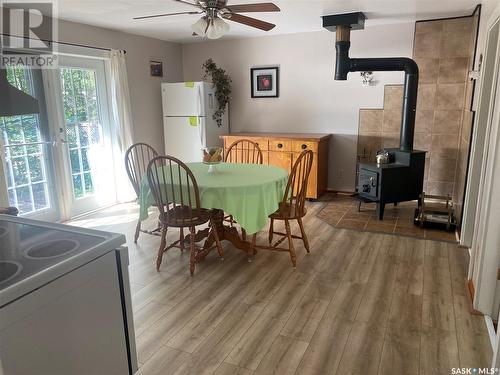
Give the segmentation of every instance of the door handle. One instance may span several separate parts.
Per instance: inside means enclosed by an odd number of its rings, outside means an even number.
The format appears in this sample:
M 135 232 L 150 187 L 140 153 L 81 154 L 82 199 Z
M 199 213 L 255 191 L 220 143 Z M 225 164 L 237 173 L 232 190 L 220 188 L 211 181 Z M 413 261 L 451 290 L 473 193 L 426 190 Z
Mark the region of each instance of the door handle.
M 59 134 L 60 138 L 59 141 L 54 141 L 54 146 L 58 143 L 65 144 L 69 143 L 64 137 L 63 139 L 63 135 L 66 135 L 65 129 L 63 127 L 59 127 Z

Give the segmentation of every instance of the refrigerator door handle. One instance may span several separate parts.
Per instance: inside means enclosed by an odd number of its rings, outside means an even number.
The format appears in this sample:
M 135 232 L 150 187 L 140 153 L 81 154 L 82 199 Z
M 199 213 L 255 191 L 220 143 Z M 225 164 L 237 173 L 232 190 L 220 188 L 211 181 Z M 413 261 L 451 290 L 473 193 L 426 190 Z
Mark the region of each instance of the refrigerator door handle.
M 197 86 L 197 94 L 198 98 L 197 102 L 198 130 L 200 140 L 202 147 L 207 147 L 206 142 L 206 134 L 205 123 L 202 118 L 201 115 L 202 92 L 202 85 Z
M 198 118 L 198 124 L 199 122 L 198 131 L 202 147 L 207 147 L 206 143 L 206 139 L 205 134 L 206 136 L 205 122 L 203 118 L 199 117 Z
M 201 105 L 202 99 L 201 86 L 198 86 L 197 89 L 197 116 L 199 117 L 201 114 Z

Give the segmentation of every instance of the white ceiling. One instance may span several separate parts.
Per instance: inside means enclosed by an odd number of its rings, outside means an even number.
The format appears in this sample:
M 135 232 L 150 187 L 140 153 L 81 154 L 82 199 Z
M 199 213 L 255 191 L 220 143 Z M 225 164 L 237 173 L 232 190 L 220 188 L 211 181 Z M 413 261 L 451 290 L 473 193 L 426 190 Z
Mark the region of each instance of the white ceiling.
M 367 17 L 367 25 L 400 22 L 471 14 L 478 0 L 273 0 L 229 0 L 229 5 L 234 4 L 255 3 L 272 1 L 281 8 L 281 13 L 248 13 L 246 14 L 278 25 L 268 33 L 229 21 L 232 30 L 225 38 L 247 37 L 316 31 L 322 30 L 320 15 L 324 15 L 357 11 L 364 11 Z M 165 40 L 185 43 L 201 41 L 201 37 L 192 37 L 190 26 L 200 17 L 196 15 L 185 15 L 145 20 L 133 20 L 132 17 L 154 14 L 194 10 L 190 6 L 178 3 L 172 0 L 59 0 L 59 18 Z

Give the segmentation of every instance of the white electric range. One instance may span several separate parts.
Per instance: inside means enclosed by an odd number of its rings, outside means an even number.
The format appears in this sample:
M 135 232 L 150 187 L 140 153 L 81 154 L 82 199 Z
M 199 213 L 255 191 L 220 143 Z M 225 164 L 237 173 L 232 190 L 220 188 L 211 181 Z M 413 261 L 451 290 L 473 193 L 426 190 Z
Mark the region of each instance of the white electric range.
M 137 362 L 128 270 L 128 252 L 123 235 L 31 220 L 12 216 L 0 215 L 0 374 L 133 374 L 137 369 Z

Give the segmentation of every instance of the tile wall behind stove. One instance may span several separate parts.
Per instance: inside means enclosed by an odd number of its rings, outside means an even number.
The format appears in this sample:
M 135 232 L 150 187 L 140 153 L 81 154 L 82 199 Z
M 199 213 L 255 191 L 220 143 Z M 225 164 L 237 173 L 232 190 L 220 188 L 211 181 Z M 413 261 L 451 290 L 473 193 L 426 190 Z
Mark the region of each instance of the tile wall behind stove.
M 463 197 L 471 132 L 472 116 L 471 108 L 473 89 L 473 81 L 468 78 L 468 71 L 473 69 L 473 53 L 475 46 L 477 23 L 477 16 L 461 18 L 416 22 L 413 57 L 419 66 L 420 74 L 414 148 L 427 151 L 424 191 L 430 194 L 451 195 L 457 207 L 456 213 L 460 214 Z M 399 146 L 403 89 L 403 85 L 387 85 L 384 91 L 384 107 L 380 109 L 361 109 L 359 115 L 358 161 L 373 161 L 377 151 L 382 148 Z

